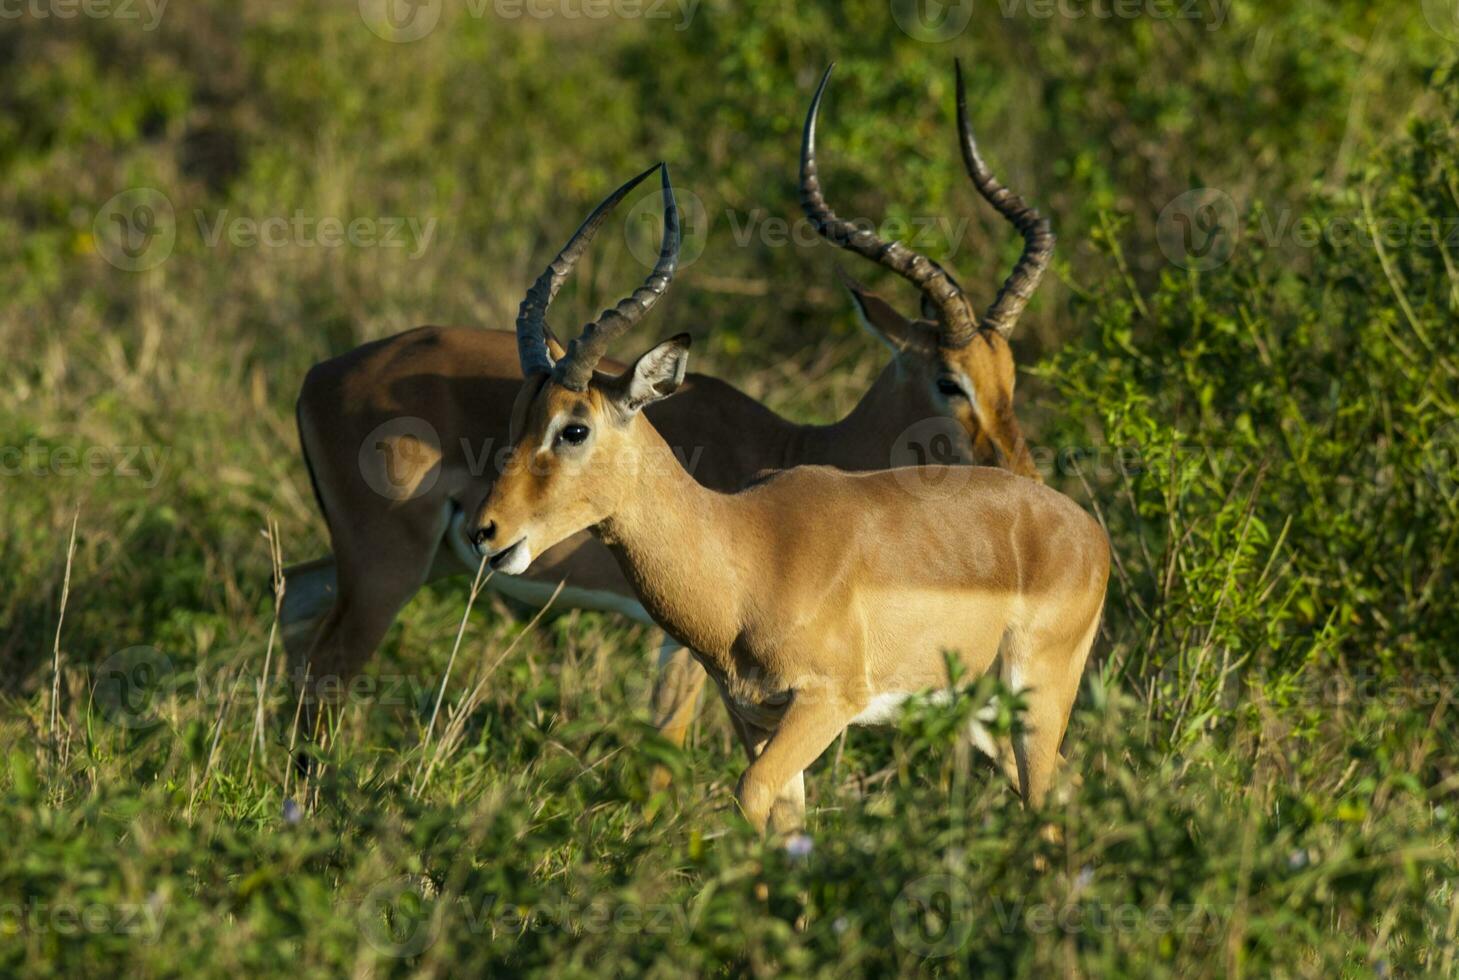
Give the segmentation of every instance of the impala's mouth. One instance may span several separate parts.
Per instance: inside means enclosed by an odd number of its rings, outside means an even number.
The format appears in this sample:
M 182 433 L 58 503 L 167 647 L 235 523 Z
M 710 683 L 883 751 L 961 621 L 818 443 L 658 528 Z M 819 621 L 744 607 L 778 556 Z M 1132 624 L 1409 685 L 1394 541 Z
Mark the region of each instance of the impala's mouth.
M 488 559 L 489 566 L 495 571 L 500 571 L 505 574 L 514 575 L 520 574 L 526 570 L 531 561 L 531 553 L 524 536 L 511 545 L 490 555 Z

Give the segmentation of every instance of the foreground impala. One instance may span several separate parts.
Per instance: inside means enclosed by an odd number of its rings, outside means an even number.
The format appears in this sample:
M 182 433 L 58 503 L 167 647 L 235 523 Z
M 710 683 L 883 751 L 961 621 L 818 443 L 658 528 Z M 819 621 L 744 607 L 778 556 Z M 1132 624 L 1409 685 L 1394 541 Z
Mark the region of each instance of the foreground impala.
M 544 315 L 612 198 L 589 219 L 527 293 L 518 318 L 518 341 L 524 379 L 512 415 L 512 457 L 473 520 L 472 540 L 494 568 L 516 575 L 527 571 L 535 555 L 587 528 L 608 545 L 645 609 L 669 634 L 694 652 L 719 688 L 752 760 L 736 791 L 739 804 L 754 827 L 792 828 L 804 818 L 803 772 L 848 725 L 887 722 L 905 697 L 947 684 L 944 651 L 956 651 L 968 670 L 980 675 L 998 659 L 1009 686 L 1027 692 L 1027 727 L 1007 749 L 991 746 L 1032 806 L 1043 801 L 1060 755 L 1058 749 L 1101 614 L 1110 558 L 1103 529 L 1074 502 L 1035 481 L 987 467 L 941 474 L 967 481 L 959 493 L 934 497 L 909 493 L 902 470 L 855 474 L 816 465 L 784 471 L 735 494 L 718 493 L 694 481 L 641 410 L 675 393 L 686 377 L 687 334 L 659 344 L 621 373 L 595 373 L 608 345 L 644 315 L 667 289 L 678 257 L 678 217 L 664 167 L 665 229 L 659 263 L 641 288 L 586 327 L 561 358 L 548 347 Z
M 374 650 L 404 603 L 427 581 L 478 567 L 461 530 L 463 515 L 475 514 L 495 474 L 495 453 L 506 445 L 511 406 L 522 379 L 513 335 L 495 331 L 425 327 L 360 347 L 310 370 L 297 404 L 301 444 L 333 544 L 334 556 L 288 569 L 283 622 L 294 671 L 336 686 L 354 675 Z M 815 151 L 815 126 L 829 68 L 807 113 L 802 152 L 802 206 L 824 236 L 910 280 L 922 293 L 924 319 L 910 320 L 855 283 L 848 283 L 864 320 L 891 348 L 894 356 L 849 416 L 827 427 L 793 425 L 720 380 L 688 375 L 675 399 L 648 407 L 648 418 L 670 444 L 698 462 L 692 476 L 713 490 L 736 490 L 761 471 L 803 464 L 826 464 L 849 470 L 886 469 L 909 428 L 928 418 L 949 418 L 965 442 L 952 455 L 1038 478 L 1013 410 L 1014 362 L 1007 338 L 1048 263 L 1054 240 L 1046 221 L 994 178 L 979 156 L 968 119 L 959 69 L 957 110 L 962 155 L 975 188 L 1025 237 L 1024 253 L 980 323 L 958 284 L 933 263 L 896 242 L 889 244 L 835 216 L 821 193 Z M 520 601 L 539 606 L 566 580 L 556 606 L 614 611 L 650 621 L 608 552 L 582 533 L 542 553 L 524 576 L 495 575 L 490 586 Z M 682 744 L 706 674 L 672 639 L 665 645 L 654 703 L 655 720 L 667 738 Z

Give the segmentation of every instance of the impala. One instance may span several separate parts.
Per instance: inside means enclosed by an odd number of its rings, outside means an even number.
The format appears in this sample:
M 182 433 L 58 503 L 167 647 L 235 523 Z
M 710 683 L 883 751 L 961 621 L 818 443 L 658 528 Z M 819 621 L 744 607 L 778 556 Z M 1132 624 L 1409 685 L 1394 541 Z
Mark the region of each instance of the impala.
M 346 681 L 370 656 L 404 603 L 429 580 L 479 568 L 462 530 L 463 517 L 477 512 L 495 474 L 493 452 L 506 444 L 512 402 L 522 379 L 513 334 L 485 330 L 424 327 L 366 345 L 312 368 L 296 405 L 301 446 L 333 544 L 333 556 L 288 569 L 282 625 L 296 675 Z M 909 280 L 922 292 L 923 318 L 909 320 L 880 297 L 847 280 L 862 320 L 892 349 L 892 358 L 850 414 L 831 426 L 791 424 L 721 380 L 697 374 L 686 376 L 675 399 L 648 407 L 648 419 L 671 444 L 697 456 L 694 478 L 713 490 L 736 490 L 761 471 L 820 463 L 848 470 L 886 469 L 909 428 L 927 418 L 949 418 L 964 444 L 952 447 L 951 456 L 1038 477 L 1013 410 L 1015 370 L 1008 337 L 1048 263 L 1055 242 L 1046 220 L 996 180 L 980 157 L 969 121 L 959 66 L 957 112 L 962 156 L 974 186 L 1025 238 L 1024 252 L 980 323 L 958 284 L 936 264 L 898 243 L 886 243 L 834 215 L 821 192 L 815 150 L 816 121 L 830 71 L 823 76 L 807 115 L 801 156 L 801 197 L 804 210 L 824 236 Z M 565 580 L 556 607 L 615 611 L 651 622 L 608 552 L 584 533 L 542 551 L 524 575 L 493 574 L 488 585 L 514 599 L 540 607 Z M 682 744 L 706 675 L 671 637 L 664 645 L 653 711 L 664 736 Z M 594 215 L 597 223 L 638 181 L 631 181 Z M 548 331 L 544 340 L 555 357 L 564 351 Z
M 642 411 L 684 385 L 689 339 L 684 333 L 654 347 L 622 371 L 597 372 L 610 343 L 643 317 L 669 287 L 677 260 L 680 229 L 666 166 L 662 168 L 665 228 L 659 262 L 640 289 L 587 325 L 560 358 L 548 346 L 545 319 L 551 301 L 616 194 L 591 217 L 530 289 L 520 307 L 517 336 L 524 380 L 512 411 L 511 457 L 471 522 L 471 540 L 494 569 L 523 574 L 537 555 L 587 529 L 608 546 L 644 608 L 663 629 L 695 655 L 716 683 L 751 760 L 735 796 L 753 827 L 793 828 L 804 818 L 804 771 L 848 725 L 888 722 L 898 704 L 915 693 L 947 685 L 945 651 L 955 651 L 968 671 L 981 675 L 997 660 L 1007 683 L 1027 696 L 1026 727 L 1007 745 L 988 745 L 1030 806 L 1042 803 L 1060 757 L 1059 748 L 1101 613 L 1111 557 L 1102 527 L 1070 499 L 1035 481 L 992 467 L 939 474 L 962 482 L 957 494 L 912 494 L 902 470 L 856 473 L 816 465 L 784 470 L 736 493 L 722 493 L 695 482 Z

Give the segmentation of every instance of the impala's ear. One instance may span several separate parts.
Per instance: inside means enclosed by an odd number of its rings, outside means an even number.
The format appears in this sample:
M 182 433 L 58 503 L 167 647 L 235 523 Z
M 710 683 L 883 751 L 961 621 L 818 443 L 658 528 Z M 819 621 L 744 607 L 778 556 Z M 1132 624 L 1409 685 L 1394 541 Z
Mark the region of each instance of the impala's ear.
M 910 350 L 926 352 L 935 349 L 935 333 L 929 333 L 926 324 L 920 321 L 911 321 L 900 313 L 881 297 L 869 290 L 843 270 L 838 269 L 843 282 L 854 302 L 859 319 L 864 327 L 898 353 Z
M 664 399 L 678 390 L 686 375 L 688 354 L 691 338 L 686 332 L 664 341 L 641 356 L 631 367 L 609 383 L 608 393 L 615 405 L 626 414 L 636 413 L 649 404 Z

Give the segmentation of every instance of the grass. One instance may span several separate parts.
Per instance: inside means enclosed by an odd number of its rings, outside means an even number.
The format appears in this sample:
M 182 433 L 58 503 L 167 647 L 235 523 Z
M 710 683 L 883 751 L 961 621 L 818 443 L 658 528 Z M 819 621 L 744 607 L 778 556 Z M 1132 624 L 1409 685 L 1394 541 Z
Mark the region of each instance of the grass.
M 407 45 L 380 40 L 352 6 L 309 13 L 272 3 L 169 6 L 153 31 L 121 19 L 22 17 L 0 36 L 9 71 L 0 99 L 0 509 L 0 733 L 7 752 L 0 780 L 0 973 L 419 975 L 487 973 L 1454 976 L 1459 955 L 1459 746 L 1453 712 L 1459 461 L 1459 138 L 1452 42 L 1414 10 L 1345 3 L 1233 4 L 1218 29 L 1176 17 L 1077 19 L 979 4 L 967 30 L 941 45 L 907 37 L 884 4 L 706 3 L 682 31 L 649 18 L 500 20 L 448 3 L 436 30 Z M 317 780 L 301 787 L 289 764 L 295 703 L 275 633 L 276 569 L 327 548 L 296 447 L 291 399 L 314 360 L 424 321 L 509 325 L 524 282 L 606 188 L 662 156 L 704 209 L 690 261 L 652 323 L 624 345 L 690 329 L 698 367 L 723 375 L 793 418 L 822 421 L 846 411 L 883 362 L 834 289 L 833 254 L 795 241 L 794 155 L 803 105 L 825 61 L 840 60 L 822 122 L 823 176 L 842 213 L 898 219 L 986 299 L 1017 246 L 963 184 L 951 134 L 951 55 L 963 57 L 989 161 L 1052 216 L 1061 237 L 1056 270 L 1019 328 L 1020 411 L 1052 482 L 1101 515 L 1119 556 L 1104 625 L 1065 749 L 1082 782 L 1065 806 L 1031 814 L 953 735 L 960 717 L 991 705 L 1001 725 L 1017 724 L 1017 698 L 973 678 L 951 707 L 911 712 L 896 735 L 855 731 L 808 774 L 813 817 L 806 838 L 758 840 L 737 818 L 730 794 L 742 764 L 720 708 L 707 705 L 684 752 L 655 739 L 646 721 L 656 631 L 577 611 L 529 622 L 462 578 L 427 587 L 406 610 L 348 700 Z M 634 223 L 603 238 L 559 305 L 584 318 L 641 273 Z M 1195 187 L 1218 190 L 1220 243 L 1184 240 L 1166 209 Z M 170 251 L 122 250 L 107 217 L 148 205 L 174 229 Z M 344 246 L 323 245 L 327 218 L 368 223 Z M 649 789 L 658 763 L 677 774 L 670 793 Z

